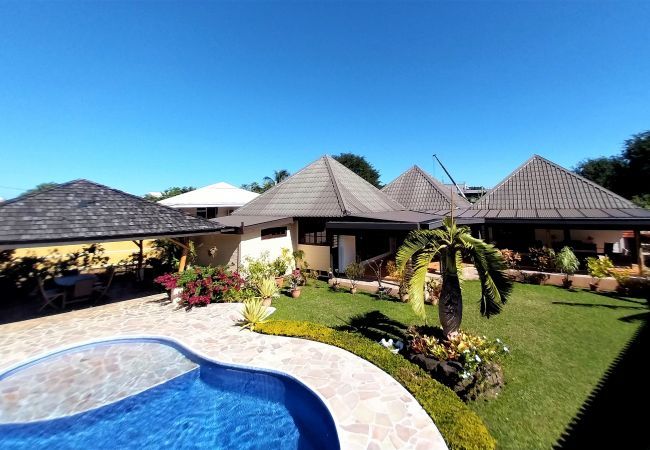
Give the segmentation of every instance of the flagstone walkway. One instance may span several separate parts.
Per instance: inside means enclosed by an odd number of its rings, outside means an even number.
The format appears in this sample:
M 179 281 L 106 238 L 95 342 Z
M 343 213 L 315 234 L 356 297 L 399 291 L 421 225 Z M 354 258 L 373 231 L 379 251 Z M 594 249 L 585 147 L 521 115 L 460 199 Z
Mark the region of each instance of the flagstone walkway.
M 320 343 L 288 337 L 268 336 L 241 330 L 235 323 L 239 316 L 237 304 L 213 304 L 205 308 L 196 308 L 189 312 L 174 309 L 169 305 L 160 302 L 167 296 L 157 295 L 25 321 L 0 325 L 0 373 L 21 363 L 56 351 L 103 339 L 134 337 L 158 337 L 173 340 L 201 356 L 221 362 L 280 371 L 296 377 L 320 395 L 332 414 L 336 424 L 342 449 L 404 449 L 431 450 L 447 448 L 439 432 L 424 410 L 404 388 L 387 374 L 368 362 L 344 350 Z M 3 386 L 0 379 L 0 410 L 16 404 L 17 395 L 14 387 Z

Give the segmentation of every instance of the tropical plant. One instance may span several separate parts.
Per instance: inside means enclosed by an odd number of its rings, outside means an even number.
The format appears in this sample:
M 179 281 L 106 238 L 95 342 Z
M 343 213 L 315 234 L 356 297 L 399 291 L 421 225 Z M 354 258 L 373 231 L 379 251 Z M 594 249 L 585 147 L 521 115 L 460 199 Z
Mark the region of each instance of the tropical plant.
M 265 176 L 262 181 L 262 185 L 257 182 L 253 182 L 248 184 L 242 184 L 241 187 L 247 190 L 258 193 L 262 193 L 268 190 L 278 184 L 282 181 L 290 176 L 290 173 L 284 169 L 274 171 L 273 177 Z
M 264 279 L 270 277 L 274 277 L 274 270 L 270 261 L 269 260 L 269 252 L 264 250 L 257 259 L 249 256 L 245 257 L 242 272 L 247 281 L 251 286 L 256 288 L 259 283 Z
M 271 312 L 269 312 L 268 307 L 264 305 L 260 299 L 254 298 L 245 302 L 242 312 L 242 319 L 237 323 L 243 328 L 253 331 L 257 326 L 266 322 Z
M 388 276 L 398 281 L 398 295 L 400 300 L 404 302 L 408 301 L 408 282 L 409 278 L 406 273 L 410 273 L 409 268 L 406 266 L 403 268 L 398 267 L 396 263 L 392 260 L 387 263 L 386 267 Z
M 363 265 L 357 262 L 354 262 L 345 267 L 345 273 L 349 280 L 351 285 L 351 289 L 352 293 L 356 292 L 356 287 L 360 278 L 364 275 L 364 269 Z
M 299 289 L 302 284 L 304 284 L 304 278 L 301 273 L 302 272 L 298 269 L 294 269 L 290 274 L 284 278 L 288 281 L 290 290 L 294 290 Z
M 521 256 L 518 252 L 508 249 L 501 249 L 500 251 L 506 265 L 508 269 L 518 269 L 521 262 Z
M 294 259 L 294 263 L 296 268 L 307 268 L 302 266 L 304 265 L 302 264 L 307 264 L 305 260 L 305 254 L 304 250 L 299 249 L 294 251 L 293 251 L 292 255 Z
M 590 286 L 594 286 L 593 290 L 598 287 L 598 285 L 601 279 L 606 277 L 611 276 L 612 270 L 614 266 L 610 258 L 605 256 L 601 258 L 595 257 L 591 257 L 587 258 L 587 266 L 589 274 L 592 278 L 593 282 Z
M 429 297 L 429 302 L 434 305 L 438 304 L 442 288 L 442 284 L 440 280 L 436 278 L 431 277 L 426 281 L 425 288 Z
M 579 260 L 573 252 L 570 247 L 566 246 L 561 249 L 561 250 L 556 256 L 555 261 L 555 265 L 561 272 L 565 274 L 565 277 L 563 281 L 564 286 L 568 289 L 571 285 L 571 280 L 568 278 L 577 271 L 579 267 Z
M 552 271 L 555 267 L 555 261 L 556 255 L 554 250 L 550 248 L 544 246 L 540 248 L 529 248 L 529 258 L 536 270 L 544 272 Z
M 285 248 L 281 248 L 281 255 L 276 258 L 271 264 L 271 265 L 276 277 L 283 277 L 289 269 L 293 260 L 290 249 Z
M 257 290 L 262 298 L 263 299 L 270 299 L 278 293 L 279 289 L 273 277 L 268 277 L 260 280 L 256 286 Z
M 457 226 L 453 218 L 447 217 L 443 222 L 442 228 L 434 230 L 412 230 L 397 253 L 397 266 L 404 269 L 412 260 L 412 273 L 409 280 L 409 300 L 415 313 L 421 317 L 426 318 L 424 303 L 424 289 L 429 265 L 434 258 L 439 258 L 442 275 L 442 286 L 439 304 L 440 321 L 446 336 L 451 336 L 458 332 L 462 319 L 462 310 L 463 302 L 459 276 L 462 271 L 462 261 L 464 257 L 470 259 L 476 267 L 480 280 L 482 293 L 480 301 L 480 313 L 487 317 L 497 314 L 501 311 L 501 305 L 506 302 L 512 288 L 512 282 L 505 273 L 506 265 L 500 252 L 492 245 L 472 236 L 468 227 Z
M 145 195 L 144 198 L 150 201 L 156 202 L 185 193 L 195 190 L 196 188 L 191 186 L 187 186 L 181 187 L 176 186 L 168 188 L 163 191 L 158 195 L 151 193 Z

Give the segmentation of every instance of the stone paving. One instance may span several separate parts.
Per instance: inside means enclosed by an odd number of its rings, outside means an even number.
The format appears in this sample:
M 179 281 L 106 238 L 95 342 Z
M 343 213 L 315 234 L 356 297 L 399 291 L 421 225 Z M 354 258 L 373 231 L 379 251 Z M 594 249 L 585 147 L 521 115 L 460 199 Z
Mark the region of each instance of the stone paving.
M 159 337 L 173 340 L 201 356 L 221 362 L 280 371 L 295 377 L 319 394 L 331 412 L 336 424 L 342 449 L 405 449 L 430 450 L 447 448 L 436 426 L 414 398 L 398 383 L 387 374 L 368 362 L 344 350 L 320 343 L 288 337 L 268 336 L 241 330 L 235 323 L 239 318 L 239 304 L 212 304 L 205 308 L 196 308 L 192 311 L 174 310 L 164 302 L 166 296 L 158 295 L 26 321 L 0 325 L 0 372 L 45 354 L 102 339 L 129 337 Z M 3 388 L 0 383 L 0 409 L 4 410 L 12 402 L 16 403 L 16 390 Z

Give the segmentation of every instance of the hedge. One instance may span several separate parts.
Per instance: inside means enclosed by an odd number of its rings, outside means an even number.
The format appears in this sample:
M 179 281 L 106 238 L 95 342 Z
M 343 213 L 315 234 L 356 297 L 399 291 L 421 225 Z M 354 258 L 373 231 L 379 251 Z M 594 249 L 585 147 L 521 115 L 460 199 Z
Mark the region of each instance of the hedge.
M 274 320 L 260 325 L 254 330 L 260 333 L 304 338 L 332 345 L 346 350 L 372 363 L 389 374 L 409 391 L 433 420 L 450 449 L 495 449 L 496 443 L 481 418 L 459 399 L 457 395 L 450 389 L 433 379 L 419 367 L 402 357 L 393 354 L 367 338 L 347 332 L 334 330 L 328 327 L 308 322 Z

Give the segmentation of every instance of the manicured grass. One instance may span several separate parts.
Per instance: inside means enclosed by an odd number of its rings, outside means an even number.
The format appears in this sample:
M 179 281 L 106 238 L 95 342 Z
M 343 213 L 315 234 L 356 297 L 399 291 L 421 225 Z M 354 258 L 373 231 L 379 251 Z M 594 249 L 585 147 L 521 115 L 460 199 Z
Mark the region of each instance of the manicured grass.
M 500 315 L 489 319 L 480 317 L 477 304 L 480 288 L 477 282 L 467 281 L 463 287 L 465 303 L 463 326 L 465 330 L 495 338 L 499 337 L 509 345 L 512 354 L 504 363 L 507 385 L 499 398 L 488 402 L 474 402 L 470 405 L 485 421 L 501 448 L 548 448 L 553 446 L 612 362 L 622 350 L 640 326 L 638 321 L 625 321 L 621 319 L 647 311 L 647 304 L 645 300 L 618 299 L 582 291 L 568 291 L 555 287 L 516 284 L 511 300 Z M 331 326 L 343 326 L 355 315 L 379 311 L 393 320 L 405 325 L 422 323 L 412 312 L 409 305 L 398 302 L 378 299 L 371 295 L 329 291 L 325 283 L 319 282 L 313 286 L 304 288 L 301 297 L 297 299 L 282 297 L 274 301 L 277 310 L 272 319 L 309 321 Z M 436 307 L 427 306 L 427 314 L 431 323 L 438 323 Z

